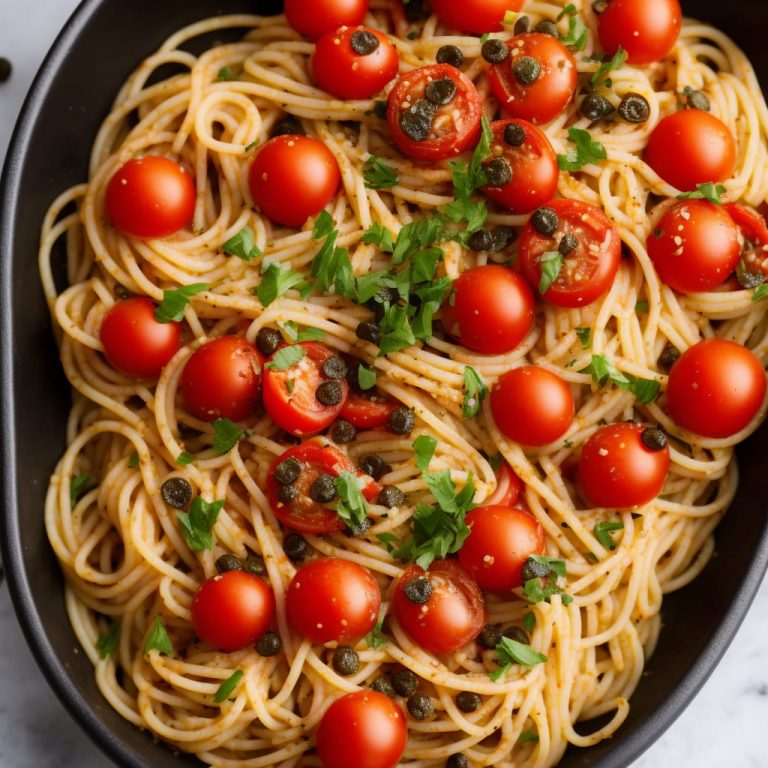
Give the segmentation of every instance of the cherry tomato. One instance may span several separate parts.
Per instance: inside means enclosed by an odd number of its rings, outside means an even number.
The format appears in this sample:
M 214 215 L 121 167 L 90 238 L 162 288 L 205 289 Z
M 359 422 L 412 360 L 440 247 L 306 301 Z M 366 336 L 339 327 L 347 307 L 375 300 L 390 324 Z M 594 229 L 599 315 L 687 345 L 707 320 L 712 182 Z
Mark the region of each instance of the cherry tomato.
M 404 631 L 425 650 L 438 654 L 451 653 L 477 637 L 484 623 L 485 617 L 483 597 L 477 584 L 458 563 L 452 560 L 435 560 L 426 572 L 417 565 L 412 565 L 405 571 L 396 585 L 392 601 L 393 610 L 398 622 Z M 433 591 L 427 602 L 421 605 L 411 602 L 406 595 L 404 587 L 412 579 L 426 576 Z
M 681 201 L 665 214 L 647 242 L 648 253 L 662 282 L 680 292 L 711 291 L 724 283 L 733 272 L 738 264 L 740 256 L 737 228 L 732 219 L 724 209 L 704 200 Z
M 694 191 L 699 184 L 711 182 L 722 182 L 732 176 L 736 158 L 736 146 L 728 127 L 718 118 L 707 112 L 694 109 L 686 109 L 674 113 L 662 119 L 652 132 L 645 150 L 644 160 L 664 181 L 683 191 Z
M 379 429 L 386 426 L 392 413 L 397 408 L 397 403 L 381 395 L 351 392 L 350 393 L 339 415 L 359 430 L 368 430 Z
M 381 600 L 381 595 L 376 580 L 369 571 L 351 561 L 334 558 L 321 558 L 309 562 L 300 568 L 291 581 L 286 596 L 286 609 L 288 620 L 297 632 L 317 644 L 331 642 L 346 643 L 357 641 L 372 630 L 377 623 Z
M 301 227 L 309 217 L 321 212 L 335 195 L 340 182 L 340 174 L 337 161 L 326 145 L 316 139 L 301 135 L 282 135 L 274 138 L 265 143 L 254 159 L 249 172 L 249 187 L 255 203 L 267 217 L 276 223 L 291 227 Z
M 149 155 L 144 157 L 130 160 L 115 172 L 107 186 L 105 202 L 107 215 L 118 230 L 129 236 L 146 239 L 167 237 L 188 225 L 193 217 L 196 199 L 196 192 L 194 182 L 182 166 L 162 156 Z
M 324 444 L 318 440 L 312 440 L 290 448 L 274 460 L 267 475 L 267 492 L 271 506 L 276 516 L 282 523 L 299 532 L 320 534 L 333 532 L 344 529 L 344 523 L 334 509 L 314 501 L 309 494 L 309 489 L 316 478 L 323 473 L 337 477 L 346 472 L 355 475 L 361 481 L 363 494 L 370 502 L 378 495 L 380 487 L 373 479 L 359 471 L 348 456 L 330 444 Z M 298 479 L 291 484 L 300 494 L 288 503 L 281 502 L 279 495 L 282 486 L 275 477 L 275 468 L 283 461 L 293 457 L 300 463 L 301 469 Z
M 647 64 L 661 60 L 670 54 L 680 34 L 682 13 L 678 0 L 611 0 L 607 8 L 598 18 L 598 31 L 602 47 L 612 56 L 621 46 L 628 54 L 628 61 L 633 64 Z
M 763 216 L 752 208 L 739 204 L 729 204 L 724 207 L 741 232 L 743 243 L 741 249 L 741 256 L 748 272 L 761 273 L 768 277 L 768 226 Z
M 181 386 L 187 404 L 191 412 L 202 420 L 212 421 L 221 417 L 239 422 L 252 414 L 258 402 L 262 368 L 262 359 L 257 349 L 244 338 L 239 336 L 224 336 L 208 342 L 197 349 L 188 360 L 182 373 Z
M 503 186 L 485 186 L 481 189 L 488 197 L 517 214 L 530 213 L 551 199 L 556 194 L 559 175 L 559 170 L 556 155 L 546 135 L 532 124 L 523 120 L 500 120 L 491 124 L 493 139 L 491 147 L 491 156 L 484 164 L 499 162 L 498 158 L 503 158 L 510 170 L 511 180 Z M 505 130 L 511 125 L 519 126 L 525 136 L 523 142 L 518 144 L 519 138 L 515 138 L 512 146 L 505 139 Z
M 332 32 L 342 26 L 356 26 L 362 24 L 368 11 L 369 0 L 285 0 L 284 9 L 287 20 L 292 28 L 310 40 L 316 40 L 325 34 Z
M 737 343 L 722 339 L 708 339 L 699 342 L 684 352 L 671 369 L 667 391 L 669 414 L 681 427 L 709 438 L 723 438 L 731 436 L 748 426 L 761 409 L 766 391 L 766 376 L 761 362 L 753 352 Z
M 487 32 L 493 32 L 502 30 L 502 21 L 507 11 L 519 11 L 525 0 L 465 0 L 461 3 L 454 0 L 431 0 L 431 6 L 433 11 L 444 24 L 451 29 L 480 34 Z
M 523 272 L 534 286 L 541 286 L 541 257 L 546 253 L 551 253 L 563 248 L 562 240 L 567 236 L 576 237 L 576 245 L 564 258 L 563 264 L 557 277 L 543 295 L 545 299 L 556 306 L 572 308 L 583 307 L 593 302 L 607 292 L 612 285 L 618 270 L 621 254 L 621 241 L 618 231 L 601 209 L 583 201 L 556 198 L 545 206 L 557 213 L 558 223 L 555 233 L 551 236 L 543 235 L 536 231 L 531 220 L 525 226 L 520 243 L 520 261 Z
M 323 372 L 323 364 L 336 354 L 325 345 L 317 342 L 304 342 L 295 346 L 303 349 L 305 354 L 297 363 L 287 370 L 268 367 L 275 362 L 275 354 L 270 357 L 265 365 L 263 396 L 264 405 L 269 415 L 277 425 L 295 436 L 307 436 L 321 431 L 330 425 L 338 416 L 348 395 L 348 383 L 344 380 L 337 381 L 341 391 L 341 399 L 336 405 L 326 405 L 318 400 L 317 393 L 319 387 L 330 380 Z
M 492 65 L 488 71 L 492 91 L 502 106 L 511 116 L 535 123 L 546 123 L 558 115 L 572 101 L 577 83 L 576 63 L 571 53 L 554 36 L 538 33 L 527 33 L 516 36 L 507 42 L 510 54 L 502 63 Z M 534 59 L 540 67 L 540 73 L 530 85 L 521 81 L 515 73 L 520 66 L 517 62 L 523 58 Z
M 669 449 L 666 445 L 660 450 L 653 450 L 645 445 L 641 436 L 647 427 L 637 424 L 624 422 L 604 426 L 589 438 L 583 447 L 579 461 L 578 476 L 582 489 L 591 503 L 598 507 L 630 508 L 648 503 L 661 492 L 667 475 L 670 461 Z
M 486 505 L 492 505 L 513 506 L 516 502 L 523 487 L 523 483 L 517 475 L 505 461 L 503 461 L 495 472 L 497 482 L 497 486 L 493 494 L 485 501 Z
M 477 583 L 481 589 L 498 592 L 508 591 L 522 585 L 522 568 L 525 561 L 530 555 L 544 555 L 545 535 L 542 525 L 529 513 L 512 507 L 496 505 L 488 505 L 473 509 L 465 516 L 470 533 L 459 552 L 459 563 Z
M 405 716 L 399 706 L 385 694 L 369 690 L 361 690 L 345 695 L 333 702 L 321 719 L 316 736 L 317 752 L 324 768 L 395 768 L 404 754 L 407 738 L 407 725 Z
M 456 68 L 446 64 L 436 64 L 418 68 L 400 77 L 388 97 L 387 118 L 392 138 L 395 144 L 402 153 L 418 160 L 439 160 L 454 157 L 476 143 L 481 129 L 482 102 L 472 81 Z M 426 97 L 431 94 L 435 102 L 440 102 L 441 94 L 433 95 L 431 88 L 438 88 L 431 83 L 450 81 L 455 89 L 449 101 L 437 106 Z M 445 100 L 449 98 L 451 86 L 447 85 Z
M 311 61 L 311 69 L 316 83 L 320 88 L 341 99 L 368 99 L 381 91 L 398 73 L 399 57 L 396 49 L 387 35 L 374 29 L 362 26 L 344 27 L 326 34 L 318 40 Z M 362 34 L 375 37 L 379 44 L 368 53 L 360 53 L 359 50 L 368 50 L 358 42 Z
M 523 277 L 504 266 L 496 265 L 483 265 L 467 270 L 454 282 L 452 294 L 442 309 L 442 321 L 444 329 L 468 349 L 487 354 L 502 354 L 515 349 L 528 335 L 534 323 L 535 301 L 532 289 Z
M 128 375 L 143 378 L 152 378 L 158 376 L 163 368 L 180 348 L 181 324 L 176 322 L 160 323 L 154 318 L 155 306 L 151 300 L 145 297 L 134 297 L 116 303 L 106 312 L 100 331 L 100 338 L 104 348 L 104 354 L 112 366 Z
M 541 446 L 549 444 L 561 437 L 572 424 L 575 413 L 574 401 L 568 384 L 557 375 L 539 366 L 525 366 L 512 370 L 501 376 L 491 392 L 490 404 L 496 426 L 511 440 L 529 446 Z
M 262 578 L 244 571 L 229 571 L 206 580 L 197 591 L 191 607 L 192 623 L 197 636 L 207 644 L 227 652 L 235 651 L 253 643 L 272 625 L 275 609 L 275 602 L 272 589 Z

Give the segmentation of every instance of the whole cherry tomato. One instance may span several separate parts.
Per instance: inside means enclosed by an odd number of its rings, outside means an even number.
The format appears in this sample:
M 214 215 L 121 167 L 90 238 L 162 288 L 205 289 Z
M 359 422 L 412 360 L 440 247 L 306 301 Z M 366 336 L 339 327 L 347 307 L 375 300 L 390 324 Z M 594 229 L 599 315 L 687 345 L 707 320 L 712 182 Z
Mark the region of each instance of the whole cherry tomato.
M 500 31 L 503 27 L 502 22 L 507 11 L 519 11 L 524 4 L 524 0 L 465 0 L 461 3 L 454 0 L 431 0 L 432 10 L 445 25 L 452 29 L 481 34 L 487 32 Z
M 369 0 L 285 0 L 284 9 L 288 23 L 298 32 L 311 40 L 316 40 L 326 33 L 334 31 L 342 26 L 354 26 L 362 24 L 369 8 Z

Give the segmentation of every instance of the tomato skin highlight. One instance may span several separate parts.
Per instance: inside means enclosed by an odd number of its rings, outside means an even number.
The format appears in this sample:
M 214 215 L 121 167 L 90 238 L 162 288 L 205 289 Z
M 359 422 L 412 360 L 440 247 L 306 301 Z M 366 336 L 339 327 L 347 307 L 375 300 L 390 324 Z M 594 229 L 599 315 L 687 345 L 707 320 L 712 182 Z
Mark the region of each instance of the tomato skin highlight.
M 647 64 L 661 60 L 670 54 L 676 43 L 680 34 L 682 19 L 682 11 L 678 0 L 611 0 L 607 8 L 598 18 L 598 32 L 602 46 L 612 57 L 621 46 L 628 54 L 628 61 L 633 64 Z
M 284 11 L 290 26 L 300 34 L 313 41 L 328 33 L 332 32 L 342 26 L 356 26 L 362 24 L 368 11 L 369 4 L 368 0 L 284 0 Z
M 447 64 L 435 64 L 421 67 L 403 75 L 399 78 L 388 96 L 387 119 L 392 139 L 399 150 L 407 156 L 419 160 L 435 161 L 454 157 L 477 143 L 481 129 L 482 102 L 473 82 L 457 69 Z M 422 141 L 415 140 L 406 135 L 400 125 L 401 114 L 405 111 L 403 104 L 414 105 L 418 99 L 423 98 L 428 82 L 448 77 L 456 86 L 456 94 L 450 103 L 437 108 L 437 117 L 450 116 L 450 130 L 438 136 L 432 131 L 428 137 Z
M 521 269 L 531 284 L 538 287 L 541 280 L 541 257 L 544 253 L 558 250 L 560 241 L 565 234 L 572 234 L 578 239 L 578 245 L 564 260 L 563 266 L 558 277 L 543 295 L 544 299 L 557 306 L 571 308 L 587 306 L 608 292 L 614 281 L 621 260 L 621 242 L 619 232 L 602 210 L 585 202 L 567 199 L 554 199 L 545 205 L 557 213 L 559 221 L 558 228 L 554 236 L 546 236 L 537 232 L 529 219 L 521 236 L 519 248 Z M 597 252 L 592 252 L 591 245 L 597 246 Z
M 569 386 L 557 375 L 539 366 L 523 366 L 503 374 L 492 390 L 490 400 L 491 408 L 497 427 L 509 438 L 520 444 L 539 447 L 553 442 L 566 433 L 574 420 L 575 406 Z
M 758 414 L 763 404 L 766 391 L 766 376 L 761 362 L 755 354 L 744 346 L 729 340 L 715 338 L 702 340 L 684 352 L 671 369 L 667 392 L 669 413 L 676 423 L 685 429 L 709 438 L 726 438 L 744 429 Z
M 545 550 L 545 536 L 543 527 L 530 513 L 515 508 L 497 505 L 486 505 L 471 510 L 465 518 L 471 532 L 459 553 L 459 563 L 477 583 L 481 589 L 497 592 L 506 592 L 522 585 L 522 570 L 525 560 L 531 555 L 543 555 Z
M 510 53 L 506 60 L 489 68 L 488 72 L 491 88 L 503 109 L 512 116 L 537 124 L 547 123 L 556 117 L 572 100 L 576 90 L 578 73 L 575 59 L 568 49 L 552 36 L 539 33 L 526 33 L 514 37 L 507 43 Z M 537 80 L 530 85 L 522 85 L 514 75 L 512 68 L 516 60 L 523 57 L 531 57 L 541 63 L 542 71 Z
M 370 632 L 377 623 L 381 601 L 381 595 L 376 581 L 369 571 L 348 560 L 324 557 L 307 563 L 299 569 L 293 578 L 286 593 L 286 611 L 289 622 L 297 632 L 317 645 L 330 642 L 349 643 L 358 640 Z
M 105 314 L 100 331 L 100 337 L 106 358 L 113 367 L 131 376 L 142 378 L 153 378 L 159 376 L 163 368 L 181 347 L 181 324 L 176 322 L 160 323 L 154 318 L 155 304 L 147 297 L 134 297 L 117 302 Z
M 682 191 L 694 191 L 699 184 L 711 182 L 716 183 L 723 182 L 732 176 L 736 159 L 736 148 L 734 140 L 728 128 L 721 120 L 710 113 L 694 109 L 685 109 L 663 118 L 654 129 L 649 138 L 644 155 L 645 162 L 666 182 Z
M 275 611 L 274 595 L 270 586 L 262 578 L 243 571 L 230 571 L 213 577 L 202 584 L 195 595 L 191 608 L 193 626 L 198 637 L 207 644 L 226 652 L 233 652 L 253 643 L 272 625 Z
M 342 391 L 342 399 L 337 405 L 325 405 L 316 398 L 316 391 L 319 385 L 328 380 L 322 372 L 323 363 L 335 354 L 325 344 L 314 342 L 303 342 L 295 346 L 301 347 L 305 352 L 305 356 L 295 365 L 285 372 L 267 367 L 274 358 L 273 354 L 265 364 L 264 373 L 263 398 L 264 406 L 273 421 L 284 430 L 298 437 L 313 435 L 325 429 L 338 417 L 348 396 L 348 385 L 346 381 L 339 381 Z M 288 380 L 293 381 L 293 389 L 289 391 Z
M 249 186 L 254 202 L 267 217 L 274 222 L 289 227 L 300 228 L 310 216 L 320 213 L 336 194 L 340 181 L 340 173 L 337 161 L 328 148 L 319 140 L 304 135 L 285 135 L 274 137 L 265 143 L 254 159 L 249 172 Z
M 460 3 L 455 0 L 431 0 L 432 10 L 445 25 L 451 29 L 480 34 L 487 32 L 499 31 L 503 29 L 502 21 L 507 11 L 519 11 L 524 4 L 524 0 L 466 0 Z
M 381 487 L 373 479 L 360 472 L 348 456 L 333 446 L 316 439 L 308 441 L 288 449 L 274 460 L 267 474 L 267 494 L 274 514 L 283 524 L 301 533 L 323 534 L 343 530 L 345 526 L 335 510 L 314 501 L 309 497 L 309 488 L 319 474 L 324 473 L 337 477 L 343 472 L 348 472 L 363 480 L 362 493 L 368 501 L 372 501 L 379 493 Z M 275 478 L 275 470 L 278 464 L 289 458 L 296 458 L 302 466 L 302 473 L 294 484 L 300 492 L 300 496 L 288 505 L 281 502 L 278 495 L 282 486 Z
M 451 653 L 476 638 L 485 622 L 484 601 L 478 585 L 455 560 L 435 560 L 426 573 L 420 566 L 413 564 L 405 571 L 396 585 L 392 600 L 392 608 L 400 626 L 416 643 L 426 650 L 436 654 Z M 427 575 L 432 589 L 432 594 L 425 605 L 417 605 L 411 602 L 405 594 L 404 587 L 411 579 Z
M 366 689 L 347 694 L 332 703 L 321 719 L 317 732 L 317 752 L 325 768 L 395 768 L 404 754 L 407 738 L 407 724 L 405 716 L 399 706 L 387 696 L 378 692 Z
M 723 208 L 703 200 L 691 200 L 678 203 L 666 213 L 648 239 L 647 244 L 648 253 L 662 282 L 680 292 L 712 291 L 724 283 L 737 267 L 740 257 L 737 228 L 732 219 Z
M 654 499 L 662 490 L 670 462 L 669 446 L 657 451 L 649 449 L 642 441 L 642 434 L 647 427 L 638 424 L 624 422 L 603 426 L 589 438 L 583 447 L 578 466 L 578 479 L 587 498 L 596 507 L 630 508 L 643 505 Z
M 530 285 L 521 275 L 504 266 L 491 264 L 472 268 L 462 273 L 454 283 L 452 295 L 442 308 L 442 320 L 445 331 L 469 349 L 486 354 L 502 354 L 513 350 L 526 339 L 533 326 L 535 318 L 535 299 Z
M 374 29 L 362 26 L 356 27 L 343 27 L 320 38 L 311 59 L 311 70 L 317 86 L 340 99 L 368 99 L 381 91 L 398 73 L 399 57 L 396 49 L 387 35 Z M 351 36 L 360 31 L 365 31 L 375 36 L 379 42 L 378 49 L 367 55 L 358 54 L 351 47 Z
M 262 359 L 257 349 L 244 338 L 239 336 L 224 336 L 205 343 L 194 352 L 186 363 L 181 380 L 181 388 L 189 410 L 202 420 L 211 422 L 219 418 L 227 418 L 233 421 L 240 421 L 249 417 L 258 403 L 262 369 Z
M 532 124 L 525 120 L 498 120 L 490 125 L 494 137 L 491 148 L 491 156 L 485 164 L 495 157 L 504 157 L 509 163 L 512 173 L 512 180 L 504 186 L 485 186 L 481 188 L 484 194 L 502 206 L 517 214 L 530 213 L 543 205 L 556 194 L 559 177 L 559 169 L 555 152 L 545 134 Z M 525 133 L 525 141 L 518 147 L 510 147 L 504 140 L 504 130 L 511 124 L 518 124 Z
M 105 200 L 106 212 L 113 225 L 124 234 L 141 239 L 164 238 L 187 226 L 191 221 L 194 214 L 196 195 L 194 182 L 182 166 L 162 156 L 149 155 L 130 160 L 115 172 L 107 186 Z

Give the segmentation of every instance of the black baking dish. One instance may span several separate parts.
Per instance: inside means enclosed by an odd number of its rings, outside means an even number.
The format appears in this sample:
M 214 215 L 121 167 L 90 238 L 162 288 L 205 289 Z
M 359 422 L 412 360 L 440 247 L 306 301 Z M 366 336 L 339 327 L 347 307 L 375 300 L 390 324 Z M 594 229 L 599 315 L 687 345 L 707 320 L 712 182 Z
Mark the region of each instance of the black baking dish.
M 86 178 L 90 145 L 121 83 L 140 61 L 178 28 L 209 15 L 240 12 L 277 12 L 280 4 L 253 0 L 85 0 L 61 33 L 35 81 L 14 134 L 3 175 L 0 202 L 0 254 L 2 265 L 2 453 L 3 483 L 2 534 L 3 556 L 16 609 L 27 639 L 45 675 L 70 712 L 118 766 L 148 768 L 200 765 L 195 760 L 178 754 L 121 718 L 101 697 L 86 655 L 80 651 L 65 611 L 61 573 L 44 531 L 43 503 L 49 475 L 64 448 L 69 389 L 60 368 L 47 308 L 38 281 L 36 254 L 41 221 L 54 195 Z M 717 531 L 717 555 L 694 583 L 664 600 L 664 627 L 658 648 L 632 701 L 630 717 L 614 738 L 588 750 L 569 749 L 559 768 L 617 768 L 627 766 L 675 720 L 715 667 L 744 618 L 768 564 L 768 473 L 764 470 L 768 448 L 768 426 L 740 448 L 741 485 L 735 503 Z M 763 0 L 742 0 L 737 7 L 714 0 L 683 2 L 688 13 L 719 26 L 744 48 L 768 88 L 768 50 L 762 35 L 768 21 L 768 7 Z

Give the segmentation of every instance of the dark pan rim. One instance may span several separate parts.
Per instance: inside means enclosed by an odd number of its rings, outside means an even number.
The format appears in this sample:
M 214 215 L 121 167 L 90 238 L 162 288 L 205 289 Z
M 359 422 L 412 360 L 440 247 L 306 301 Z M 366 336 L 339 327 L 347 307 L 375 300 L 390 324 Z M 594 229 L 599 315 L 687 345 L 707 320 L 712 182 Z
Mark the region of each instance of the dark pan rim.
M 41 107 L 47 100 L 57 71 L 104 0 L 83 0 L 66 23 L 44 60 L 24 103 L 12 135 L 0 183 L 0 357 L 2 411 L 0 415 L 3 511 L 0 515 L 0 546 L 13 604 L 27 643 L 48 682 L 67 709 L 99 747 L 117 764 L 125 768 L 150 768 L 127 749 L 118 733 L 108 728 L 79 691 L 49 642 L 42 617 L 34 600 L 23 562 L 22 545 L 17 503 L 14 374 L 13 301 L 13 247 L 23 160 L 30 148 L 30 140 Z M 709 678 L 739 629 L 768 569 L 768 526 L 765 526 L 737 594 L 712 637 L 680 683 L 646 721 L 627 734 L 594 768 L 625 768 L 657 740 L 675 721 Z M 136 727 L 126 721 L 126 728 Z

